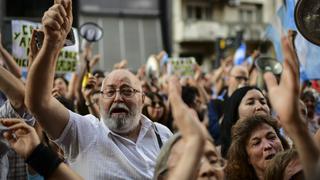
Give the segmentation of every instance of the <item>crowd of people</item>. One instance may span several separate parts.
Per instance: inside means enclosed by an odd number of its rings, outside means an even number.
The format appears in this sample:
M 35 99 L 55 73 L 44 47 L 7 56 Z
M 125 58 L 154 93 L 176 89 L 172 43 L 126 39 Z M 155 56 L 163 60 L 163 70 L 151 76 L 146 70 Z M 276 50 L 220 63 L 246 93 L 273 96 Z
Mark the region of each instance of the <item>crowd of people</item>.
M 99 55 L 92 55 L 92 47 L 86 46 L 82 52 L 78 70 L 73 73 L 70 81 L 54 72 L 57 60 L 73 21 L 72 0 L 57 0 L 44 14 L 42 20 L 44 39 L 41 47 L 36 46 L 35 33 L 41 30 L 34 30 L 29 45 L 28 73 L 26 81 L 21 80 L 21 70 L 0 42 L 0 52 L 2 59 L 0 69 L 1 106 L 0 111 L 0 179 L 91 179 L 217 179 L 221 180 L 248 179 L 270 180 L 275 179 L 320 179 L 320 132 L 319 127 L 320 123 L 316 108 L 318 92 L 312 85 L 299 81 L 299 62 L 291 40 L 291 33 L 281 39 L 284 58 L 283 71 L 279 80 L 270 71 L 262 74 L 267 88 L 261 89 L 256 86 L 258 73 L 253 64 L 234 65 L 232 55 L 223 59 L 219 68 L 205 73 L 198 65 L 194 70 L 194 76 L 184 77 L 177 75 L 168 75 L 163 69 L 158 77 L 149 77 L 146 72 L 146 67 L 142 66 L 137 72 L 131 72 L 128 68 L 128 63 L 125 59 L 115 65 L 111 73 L 100 70 L 91 71 L 100 59 Z M 159 62 L 163 53 L 154 56 Z M 253 59 L 260 55 L 254 52 Z

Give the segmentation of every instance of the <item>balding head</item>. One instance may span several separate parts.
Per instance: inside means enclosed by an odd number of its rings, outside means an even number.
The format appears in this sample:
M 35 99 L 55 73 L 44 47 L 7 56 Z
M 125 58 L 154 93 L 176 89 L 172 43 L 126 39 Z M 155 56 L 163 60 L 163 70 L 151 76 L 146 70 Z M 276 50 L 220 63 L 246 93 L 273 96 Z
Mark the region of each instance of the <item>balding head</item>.
M 246 67 L 242 66 L 234 66 L 231 70 L 229 75 L 228 86 L 228 96 L 230 97 L 234 91 L 240 87 L 246 86 L 248 81 L 249 75 L 249 73 Z
M 234 66 L 230 71 L 230 75 L 240 75 L 248 77 L 248 73 L 249 75 L 247 68 L 243 66 Z
M 135 75 L 130 71 L 126 69 L 115 69 L 107 75 L 103 81 L 102 86 L 102 91 L 106 85 L 110 84 L 110 82 L 130 82 L 131 86 L 132 87 L 140 91 L 142 87 L 142 83 L 141 82 L 137 77 L 136 75 Z

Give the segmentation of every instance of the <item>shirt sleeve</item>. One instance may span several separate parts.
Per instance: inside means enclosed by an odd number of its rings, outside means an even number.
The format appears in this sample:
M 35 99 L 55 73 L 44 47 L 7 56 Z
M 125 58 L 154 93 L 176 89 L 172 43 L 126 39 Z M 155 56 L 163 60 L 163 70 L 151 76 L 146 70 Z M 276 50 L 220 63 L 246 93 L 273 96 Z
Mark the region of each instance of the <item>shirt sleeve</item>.
M 20 118 L 24 119 L 24 121 L 28 124 L 32 126 L 34 125 L 35 120 L 33 116 L 27 112 L 26 112 L 24 108 L 19 109 L 21 110 L 16 111 L 12 106 L 9 100 L 7 100 L 0 108 L 0 118 Z
M 82 116 L 71 111 L 69 111 L 69 120 L 67 124 L 59 138 L 54 141 L 59 144 L 62 148 L 64 150 L 65 156 L 68 160 L 72 162 L 73 161 L 78 157 L 80 153 L 85 151 L 90 145 L 96 142 L 97 136 L 97 130 L 99 126 L 99 121 L 95 116 L 91 115 Z
M 35 121 L 34 118 L 30 114 L 23 110 L 20 111 L 22 112 L 17 112 L 11 105 L 9 100 L 7 100 L 0 108 L 0 118 L 20 118 L 24 119 L 25 122 L 30 125 L 33 126 Z M 4 157 L 10 148 L 6 140 L 1 136 L 0 137 L 0 157 Z
M 0 108 L 0 118 L 20 118 L 20 116 L 13 108 L 10 103 L 11 102 L 7 100 Z

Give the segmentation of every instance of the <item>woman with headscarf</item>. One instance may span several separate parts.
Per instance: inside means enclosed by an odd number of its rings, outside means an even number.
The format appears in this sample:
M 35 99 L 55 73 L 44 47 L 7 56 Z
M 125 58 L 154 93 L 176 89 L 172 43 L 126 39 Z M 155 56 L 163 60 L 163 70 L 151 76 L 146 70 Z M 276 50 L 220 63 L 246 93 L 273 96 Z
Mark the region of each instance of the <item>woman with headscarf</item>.
M 255 115 L 270 115 L 270 108 L 265 97 L 260 89 L 256 87 L 252 86 L 246 86 L 236 90 L 227 101 L 224 107 L 224 117 L 220 128 L 221 132 L 220 140 L 221 148 L 221 153 L 223 157 L 226 157 L 229 147 L 231 143 L 231 129 L 234 124 L 240 119 L 241 119 Z

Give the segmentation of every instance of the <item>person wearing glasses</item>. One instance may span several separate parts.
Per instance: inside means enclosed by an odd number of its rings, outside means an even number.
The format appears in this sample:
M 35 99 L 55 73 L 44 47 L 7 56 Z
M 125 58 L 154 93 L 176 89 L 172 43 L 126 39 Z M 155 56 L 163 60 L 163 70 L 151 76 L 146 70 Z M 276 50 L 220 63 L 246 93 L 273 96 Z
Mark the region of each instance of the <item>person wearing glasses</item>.
M 83 178 L 92 180 L 99 179 L 151 179 L 153 176 L 155 162 L 162 145 L 172 134 L 165 126 L 153 122 L 141 114 L 144 98 L 140 81 L 134 74 L 127 70 L 121 69 L 115 70 L 108 74 L 103 81 L 99 98 L 100 120 L 92 115 L 81 116 L 68 110 L 54 98 L 51 96 L 51 92 L 57 58 L 72 24 L 72 6 L 70 0 L 57 0 L 53 6 L 45 13 L 42 19 L 44 38 L 43 44 L 32 65 L 29 72 L 27 82 L 26 105 L 34 115 L 38 118 L 41 125 L 55 142 L 63 148 L 67 160 L 71 168 Z
M 236 89 L 237 89 L 244 86 L 248 85 L 249 74 L 247 68 L 243 66 L 234 66 L 231 70 L 229 75 L 228 77 L 227 84 L 228 86 L 227 97 L 230 97 Z

